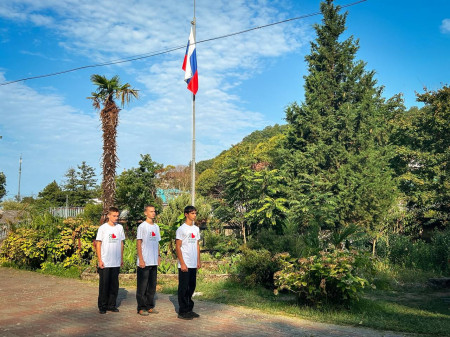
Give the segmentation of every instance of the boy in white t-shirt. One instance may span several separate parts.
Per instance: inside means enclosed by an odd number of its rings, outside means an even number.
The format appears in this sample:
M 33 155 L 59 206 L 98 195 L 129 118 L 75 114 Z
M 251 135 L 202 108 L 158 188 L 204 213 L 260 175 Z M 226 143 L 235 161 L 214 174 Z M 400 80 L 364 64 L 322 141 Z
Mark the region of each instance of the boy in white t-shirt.
M 154 310 L 155 304 L 155 299 L 157 276 L 157 269 L 160 262 L 159 242 L 161 239 L 159 226 L 153 222 L 156 216 L 155 206 L 149 205 L 145 207 L 144 213 L 146 216 L 146 220 L 139 225 L 137 231 L 137 267 L 137 289 L 136 293 L 137 307 L 137 313 L 143 316 L 147 316 L 151 313 L 158 313 Z
M 176 232 L 176 251 L 178 259 L 179 276 L 178 297 L 179 309 L 178 318 L 188 320 L 199 317 L 197 313 L 193 312 L 194 303 L 192 300 L 192 296 L 195 290 L 196 284 L 196 277 L 197 269 L 201 267 L 199 242 L 200 238 L 200 229 L 194 224 L 197 214 L 196 208 L 193 206 L 188 206 L 184 208 L 185 223 L 178 228 Z
M 96 238 L 96 249 L 98 260 L 99 286 L 98 306 L 100 314 L 106 314 L 106 311 L 119 312 L 119 310 L 116 306 L 116 302 L 119 288 L 119 272 L 120 268 L 123 264 L 123 243 L 125 236 L 122 225 L 116 223 L 119 217 L 119 210 L 115 207 L 110 207 L 108 211 L 108 222 L 99 227 Z

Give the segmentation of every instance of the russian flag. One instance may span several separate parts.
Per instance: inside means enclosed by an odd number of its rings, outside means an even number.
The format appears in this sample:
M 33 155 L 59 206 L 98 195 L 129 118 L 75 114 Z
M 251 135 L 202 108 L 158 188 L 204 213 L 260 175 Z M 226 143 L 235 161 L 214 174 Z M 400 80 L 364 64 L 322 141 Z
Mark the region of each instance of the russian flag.
M 183 63 L 182 68 L 185 72 L 185 76 L 184 79 L 187 84 L 187 87 L 195 96 L 198 90 L 198 74 L 197 67 L 196 52 L 195 41 L 192 26 L 191 29 L 190 34 Z

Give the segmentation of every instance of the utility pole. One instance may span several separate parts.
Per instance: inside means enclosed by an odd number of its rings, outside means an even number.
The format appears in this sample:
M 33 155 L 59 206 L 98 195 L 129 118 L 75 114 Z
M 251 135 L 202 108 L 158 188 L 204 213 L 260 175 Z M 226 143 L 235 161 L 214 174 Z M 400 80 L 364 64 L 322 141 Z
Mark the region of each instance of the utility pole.
M 19 166 L 19 171 L 18 188 L 17 201 L 21 201 L 20 191 L 21 177 L 21 170 L 22 158 L 22 154 L 20 155 Z

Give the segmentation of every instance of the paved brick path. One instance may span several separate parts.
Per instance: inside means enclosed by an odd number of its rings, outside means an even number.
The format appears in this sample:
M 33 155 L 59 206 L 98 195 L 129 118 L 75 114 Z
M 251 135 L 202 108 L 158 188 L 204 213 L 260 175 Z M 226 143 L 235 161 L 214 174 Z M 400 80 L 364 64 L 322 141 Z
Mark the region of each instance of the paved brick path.
M 273 337 L 284 336 L 400 336 L 405 335 L 360 328 L 331 325 L 282 316 L 265 314 L 258 311 L 197 300 L 195 309 L 202 317 L 189 321 L 184 321 L 177 318 L 176 312 L 177 298 L 171 295 L 158 294 L 157 303 L 158 314 L 143 317 L 136 314 L 135 289 L 120 288 L 119 298 L 120 304 L 120 313 L 99 314 L 96 306 L 98 289 L 95 283 L 71 279 L 60 278 L 36 273 L 5 268 L 0 268 L 0 336 L 163 336 L 269 336 Z

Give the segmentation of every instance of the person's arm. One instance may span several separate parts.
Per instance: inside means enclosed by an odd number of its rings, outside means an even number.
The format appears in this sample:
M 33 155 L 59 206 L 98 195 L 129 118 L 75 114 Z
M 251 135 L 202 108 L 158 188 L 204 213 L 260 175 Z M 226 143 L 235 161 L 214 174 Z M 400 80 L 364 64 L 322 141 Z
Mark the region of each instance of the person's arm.
M 142 254 L 142 239 L 138 239 L 137 242 L 137 252 L 139 259 L 139 267 L 141 268 L 145 268 L 146 265 Z
M 182 240 L 178 239 L 176 239 L 176 251 L 177 257 L 180 263 L 180 267 L 182 272 L 187 272 L 188 270 L 188 268 L 185 263 L 182 255 L 181 248 L 182 244 Z
M 158 266 L 159 266 L 161 262 L 161 258 L 160 251 L 159 242 L 158 245 Z
M 104 268 L 104 264 L 102 260 L 101 253 L 101 247 L 102 241 L 98 241 L 97 239 L 96 244 L 96 249 L 98 261 L 98 267 L 102 269 Z
M 123 267 L 123 258 L 124 244 L 124 240 L 121 240 L 121 267 Z
M 197 262 L 197 269 L 200 269 L 201 267 L 200 249 L 200 245 L 198 240 L 197 242 L 197 257 L 198 255 Z

